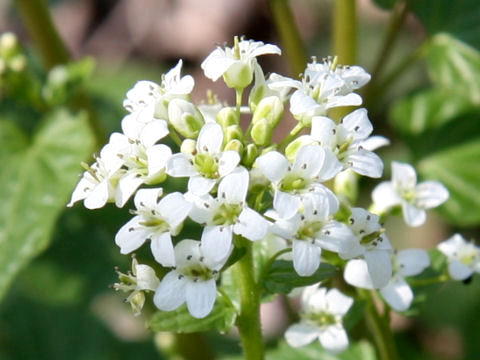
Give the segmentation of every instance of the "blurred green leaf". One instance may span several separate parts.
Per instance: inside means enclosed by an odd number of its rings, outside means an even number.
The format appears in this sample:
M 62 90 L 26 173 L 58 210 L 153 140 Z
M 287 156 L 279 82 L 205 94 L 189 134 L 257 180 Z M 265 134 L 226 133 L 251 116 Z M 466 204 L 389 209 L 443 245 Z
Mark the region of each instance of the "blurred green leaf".
M 188 333 L 212 330 L 216 330 L 223 333 L 228 331 L 233 327 L 236 317 L 236 310 L 221 297 L 217 297 L 217 300 L 213 310 L 207 317 L 200 319 L 195 318 L 190 315 L 186 306 L 184 305 L 174 311 L 164 312 L 160 311 L 155 313 L 147 323 L 147 326 L 153 331 L 170 331 L 184 333 Z
M 46 248 L 49 243 L 56 219 L 63 209 L 78 178 L 79 164 L 91 151 L 93 141 L 85 115 L 72 115 L 65 111 L 56 111 L 45 118 L 28 147 L 21 132 L 2 122 L 0 129 L 7 129 L 12 138 L 0 147 L 0 159 L 5 170 L 0 173 L 0 237 L 0 298 L 2 298 L 11 282 L 20 269 L 39 253 Z
M 447 32 L 475 47 L 480 49 L 480 23 L 479 19 L 480 9 L 480 1 L 476 0 L 414 0 L 409 2 L 409 6 L 412 11 L 424 26 L 427 33 L 431 36 L 441 32 Z M 384 9 L 392 9 L 397 1 L 393 0 L 375 0 L 376 5 Z
M 336 355 L 330 353 L 321 347 L 317 340 L 312 343 L 313 344 L 298 348 L 294 348 L 283 342 L 280 345 L 277 349 L 267 352 L 266 359 L 269 360 L 360 360 L 375 360 L 376 358 L 375 351 L 372 345 L 365 341 L 361 341 L 350 345 L 348 349 L 341 353 Z
M 418 164 L 418 170 L 424 177 L 436 179 L 444 184 L 450 190 L 450 198 L 440 209 L 451 221 L 459 225 L 465 226 L 474 225 L 480 223 L 480 143 L 480 136 L 476 140 L 447 149 L 436 153 L 421 160 Z
M 428 66 L 430 75 L 434 83 L 441 88 L 454 90 L 457 95 L 462 96 L 473 104 L 480 105 L 480 52 L 461 41 L 447 34 L 437 34 L 432 40 L 428 48 L 427 57 Z M 480 27 L 480 16 L 478 22 Z M 480 14 L 480 6 L 478 10 Z
M 263 282 L 264 289 L 269 293 L 289 293 L 293 288 L 311 285 L 334 276 L 336 273 L 336 269 L 334 266 L 324 263 L 323 262 L 313 275 L 304 277 L 298 275 L 294 270 L 292 262 L 283 260 L 277 260 L 271 266 Z

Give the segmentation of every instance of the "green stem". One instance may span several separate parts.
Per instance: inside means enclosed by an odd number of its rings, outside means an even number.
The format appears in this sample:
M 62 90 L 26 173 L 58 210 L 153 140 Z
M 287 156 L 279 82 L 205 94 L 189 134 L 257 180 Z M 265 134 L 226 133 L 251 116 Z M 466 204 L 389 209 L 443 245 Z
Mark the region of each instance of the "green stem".
M 289 5 L 288 0 L 269 0 L 269 5 L 275 25 L 279 34 L 283 49 L 284 49 L 289 62 L 292 75 L 296 77 L 304 71 L 307 61 L 307 52 L 297 26 L 294 20 L 292 12 Z
M 298 122 L 294 128 L 290 131 L 289 135 L 286 136 L 281 142 L 278 146 L 279 151 L 280 150 L 283 150 L 288 144 L 289 143 L 304 129 L 304 125 L 300 122 Z
M 253 254 L 252 243 L 246 239 L 238 238 L 240 244 L 247 249 L 246 254 L 235 265 L 234 271 L 239 285 L 240 297 L 240 312 L 236 322 L 240 335 L 246 360 L 262 360 L 264 357 L 264 350 L 260 319 L 260 289 L 258 284 L 255 279 L 254 272 Z
M 182 144 L 182 140 L 181 139 L 174 128 L 169 123 L 168 128 L 169 132 L 169 136 L 175 143 L 179 148 L 179 150 Z
M 70 55 L 62 40 L 56 30 L 49 12 L 46 0 L 14 0 L 17 6 L 28 31 L 40 53 L 48 70 L 56 65 L 65 63 L 71 60 Z
M 426 286 L 435 284 L 448 281 L 449 280 L 449 276 L 447 274 L 443 274 L 436 277 L 423 279 L 409 279 L 409 283 L 413 286 Z
M 365 318 L 367 326 L 373 338 L 380 360 L 397 360 L 398 358 L 397 352 L 393 336 L 388 322 L 390 317 L 382 317 L 375 304 L 374 299 L 373 291 L 362 290 L 358 289 L 358 293 L 367 301 L 366 314 Z

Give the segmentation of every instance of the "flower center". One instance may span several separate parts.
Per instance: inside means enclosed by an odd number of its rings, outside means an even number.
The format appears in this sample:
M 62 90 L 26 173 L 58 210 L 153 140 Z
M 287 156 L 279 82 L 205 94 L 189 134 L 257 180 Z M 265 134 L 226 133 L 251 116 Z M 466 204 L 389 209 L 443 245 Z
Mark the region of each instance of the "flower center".
M 237 222 L 238 217 L 240 214 L 243 208 L 241 204 L 232 204 L 222 203 L 217 209 L 212 221 L 214 225 L 231 225 Z
M 211 279 L 215 277 L 217 271 L 213 271 L 208 267 L 200 262 L 198 262 L 189 265 L 178 270 L 185 276 L 191 278 L 195 281 L 206 281 Z
M 323 226 L 323 222 L 314 221 L 316 222 L 305 222 L 303 225 L 297 232 L 296 238 L 300 240 L 310 241 L 315 239 L 317 233 L 321 230 Z
M 296 174 L 289 172 L 279 184 L 278 186 L 281 191 L 288 192 L 296 193 L 300 190 L 304 190 L 309 184 L 309 181 Z
M 197 171 L 204 175 L 205 177 L 210 178 L 219 178 L 218 167 L 218 159 L 207 153 L 197 153 L 194 158 L 194 165 Z
M 337 322 L 336 316 L 332 314 L 324 311 L 320 311 L 322 312 L 318 312 L 305 314 L 305 319 L 309 322 L 319 327 L 327 326 L 336 324 Z

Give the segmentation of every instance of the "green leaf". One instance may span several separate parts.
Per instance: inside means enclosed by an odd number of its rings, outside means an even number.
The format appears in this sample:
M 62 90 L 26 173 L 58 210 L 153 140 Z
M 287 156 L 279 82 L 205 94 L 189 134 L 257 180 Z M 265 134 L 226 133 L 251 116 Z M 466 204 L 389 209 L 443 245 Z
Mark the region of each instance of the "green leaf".
M 22 133 L 11 124 L 0 122 L 0 130 L 7 129 L 12 138 L 0 147 L 0 159 L 5 170 L 0 173 L 0 254 L 0 298 L 2 298 L 14 277 L 24 265 L 48 246 L 56 220 L 63 209 L 78 178 L 80 170 L 79 164 L 91 151 L 93 140 L 85 116 L 81 115 L 74 116 L 64 111 L 57 111 L 46 118 L 28 146 Z
M 223 333 L 229 331 L 233 326 L 237 315 L 236 310 L 223 299 L 223 297 L 217 297 L 217 300 L 213 310 L 209 315 L 202 319 L 198 319 L 191 316 L 185 304 L 176 310 L 168 312 L 159 311 L 154 314 L 151 319 L 147 322 L 147 326 L 153 331 L 169 331 L 183 333 L 188 333 L 212 330 L 217 330 Z
M 433 81 L 437 86 L 455 91 L 457 94 L 462 96 L 473 104 L 480 105 L 480 52 L 470 46 L 447 34 L 438 34 L 432 40 L 428 49 L 427 58 L 430 75 Z
M 438 180 L 444 184 L 450 191 L 450 198 L 440 209 L 447 218 L 456 224 L 464 226 L 474 225 L 480 223 L 480 143 L 480 137 L 476 140 L 440 151 L 421 160 L 418 165 L 419 172 L 425 177 Z
M 304 277 L 298 275 L 294 270 L 292 262 L 283 260 L 278 260 L 273 263 L 263 281 L 264 289 L 269 293 L 289 293 L 293 288 L 311 285 L 334 276 L 336 272 L 336 268 L 334 266 L 324 263 L 323 262 L 313 275 Z
M 360 360 L 376 360 L 375 350 L 371 344 L 365 341 L 361 341 L 350 345 L 345 351 L 339 354 L 335 355 L 328 352 L 322 348 L 318 341 L 315 341 L 311 344 L 303 347 L 295 348 L 291 347 L 286 343 L 282 342 L 278 348 L 272 351 L 266 353 L 266 360 Z

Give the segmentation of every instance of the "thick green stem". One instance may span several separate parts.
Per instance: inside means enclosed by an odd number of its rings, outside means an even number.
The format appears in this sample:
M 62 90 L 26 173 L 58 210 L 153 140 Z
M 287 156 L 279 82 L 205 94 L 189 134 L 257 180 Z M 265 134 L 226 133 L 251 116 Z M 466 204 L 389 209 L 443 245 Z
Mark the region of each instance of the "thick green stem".
M 49 69 L 59 64 L 63 64 L 71 60 L 69 53 L 55 28 L 49 12 L 46 0 L 14 0 L 17 6 L 30 35 L 34 41 L 41 55 L 47 69 Z
M 289 62 L 292 75 L 296 77 L 304 71 L 307 61 L 307 52 L 297 27 L 291 10 L 289 5 L 288 0 L 268 0 L 275 25 L 279 34 L 283 49 L 284 49 Z
M 236 265 L 234 271 L 239 285 L 240 297 L 240 313 L 236 322 L 240 335 L 244 352 L 244 356 L 246 360 L 262 360 L 264 357 L 264 350 L 260 319 L 260 289 L 254 275 L 253 251 L 251 242 L 242 238 L 238 238 L 238 242 L 246 249 L 246 253 Z
M 398 358 L 397 352 L 393 336 L 389 324 L 389 317 L 382 317 L 375 304 L 374 299 L 373 291 L 358 290 L 358 292 L 367 302 L 366 314 L 365 317 L 367 326 L 373 338 L 380 360 L 397 360 Z

